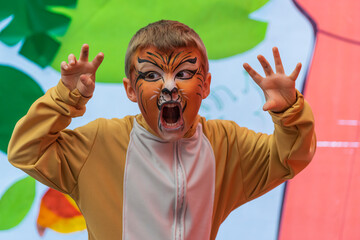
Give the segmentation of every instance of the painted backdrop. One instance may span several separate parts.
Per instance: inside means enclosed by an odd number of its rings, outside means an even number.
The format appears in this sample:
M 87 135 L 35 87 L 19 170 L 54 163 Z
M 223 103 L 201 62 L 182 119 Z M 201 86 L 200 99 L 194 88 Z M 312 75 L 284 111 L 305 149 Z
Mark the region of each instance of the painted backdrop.
M 139 28 L 159 19 L 169 19 L 181 21 L 195 29 L 202 38 L 207 48 L 212 76 L 211 94 L 203 103 L 199 113 L 210 119 L 217 118 L 235 120 L 239 125 L 270 134 L 273 128 L 269 115 L 261 110 L 264 100 L 262 92 L 242 68 L 244 61 L 249 63 L 259 72 L 263 72 L 255 56 L 261 54 L 272 60 L 271 47 L 279 46 L 286 72 L 290 74 L 298 61 L 304 64 L 296 85 L 313 107 L 317 125 L 318 151 L 312 164 L 286 186 L 282 185 L 260 198 L 248 203 L 234 211 L 221 226 L 217 239 L 360 239 L 360 206 L 360 191 L 356 188 L 360 182 L 359 166 L 360 128 L 360 104 L 356 97 L 359 86 L 357 68 L 360 61 L 360 3 L 354 0 L 340 1 L 326 0 L 185 0 L 181 1 L 71 0 L 0 0 L 0 221 L 0 239 L 87 239 L 85 221 L 72 199 L 35 181 L 10 165 L 7 160 L 7 145 L 16 121 L 25 114 L 31 103 L 59 81 L 60 62 L 67 59 L 67 54 L 74 53 L 78 55 L 82 43 L 88 43 L 93 57 L 99 50 L 105 53 L 105 59 L 97 74 L 96 90 L 84 116 L 73 120 L 69 128 L 80 126 L 99 117 L 111 118 L 139 113 L 138 106 L 127 99 L 122 85 L 124 58 L 127 45 L 132 36 Z

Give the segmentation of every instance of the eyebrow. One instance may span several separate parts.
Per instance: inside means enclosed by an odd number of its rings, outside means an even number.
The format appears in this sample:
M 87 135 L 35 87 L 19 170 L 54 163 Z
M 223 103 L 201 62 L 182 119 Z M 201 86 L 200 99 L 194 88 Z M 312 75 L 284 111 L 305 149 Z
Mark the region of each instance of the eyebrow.
M 146 63 L 146 62 L 156 66 L 161 69 L 163 70 L 163 67 L 158 65 L 159 64 L 155 63 L 157 62 L 152 59 L 152 61 L 146 59 L 142 59 L 138 57 L 138 61 L 139 65 L 141 63 Z
M 174 71 L 181 65 L 187 63 L 187 62 L 192 64 L 196 64 L 197 60 L 197 57 L 193 57 L 195 58 L 188 58 L 184 60 L 184 59 L 175 67 L 173 71 Z
M 175 57 L 173 57 L 173 52 L 171 52 L 170 56 L 166 56 L 166 62 L 165 60 L 161 54 L 157 52 L 155 54 L 151 52 L 145 52 L 149 55 L 146 57 L 150 59 L 145 59 L 138 57 L 138 63 L 149 63 L 159 68 L 164 71 L 164 67 L 169 67 L 174 69 L 171 71 L 174 71 L 180 66 L 186 63 L 195 64 L 196 64 L 197 60 L 197 57 L 192 58 L 190 57 L 191 53 L 191 52 L 186 53 L 182 58 L 179 64 L 174 67 L 172 66 L 177 58 L 184 52 L 182 51 L 175 55 Z M 154 57 L 158 59 L 168 66 L 163 66 L 163 64 L 158 64 L 156 60 L 151 57 Z M 170 64 L 171 59 L 172 59 L 172 63 Z
M 174 52 L 170 52 L 172 53 L 167 57 L 167 65 L 171 64 L 170 63 L 170 61 Z
M 146 52 L 147 54 L 155 57 L 159 59 L 160 60 L 161 60 L 159 57 L 159 56 L 158 56 L 155 54 L 151 52 Z M 161 57 L 162 56 L 158 53 L 160 56 L 160 57 Z M 163 61 L 165 59 L 162 58 Z

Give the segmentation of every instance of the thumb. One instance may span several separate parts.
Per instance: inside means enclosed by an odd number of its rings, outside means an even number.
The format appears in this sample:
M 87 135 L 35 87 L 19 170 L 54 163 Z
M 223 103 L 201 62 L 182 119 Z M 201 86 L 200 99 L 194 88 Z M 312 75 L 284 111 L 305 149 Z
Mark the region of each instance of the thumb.
M 266 111 L 268 111 L 272 109 L 276 106 L 276 104 L 274 100 L 268 100 L 263 106 L 263 110 Z
M 91 97 L 93 94 L 95 87 L 95 82 L 91 79 L 89 75 L 82 74 L 80 77 L 80 84 L 78 84 L 77 89 L 78 89 L 82 96 L 87 97 Z

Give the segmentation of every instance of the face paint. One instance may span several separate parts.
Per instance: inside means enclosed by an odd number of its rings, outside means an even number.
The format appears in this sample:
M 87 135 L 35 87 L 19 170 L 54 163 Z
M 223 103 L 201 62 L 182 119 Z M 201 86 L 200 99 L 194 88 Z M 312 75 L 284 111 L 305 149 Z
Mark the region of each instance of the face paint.
M 205 74 L 202 69 L 201 64 L 201 54 L 194 48 L 181 48 L 169 53 L 162 53 L 152 46 L 137 52 L 134 57 L 134 64 L 135 70 L 132 76 L 134 87 L 138 101 L 139 108 L 149 126 L 157 135 L 166 140 L 177 140 L 183 137 L 194 123 L 203 98 L 205 97 L 203 91 L 205 79 Z

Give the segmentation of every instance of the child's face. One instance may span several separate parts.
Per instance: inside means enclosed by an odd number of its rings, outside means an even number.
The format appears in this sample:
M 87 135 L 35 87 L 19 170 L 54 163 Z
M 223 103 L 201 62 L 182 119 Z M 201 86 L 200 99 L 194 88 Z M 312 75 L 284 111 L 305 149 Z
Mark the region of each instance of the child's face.
M 124 85 L 129 99 L 138 103 L 140 110 L 151 129 L 163 139 L 171 141 L 181 139 L 190 128 L 194 122 L 198 113 L 202 100 L 208 96 L 210 89 L 211 74 L 204 72 L 201 62 L 201 56 L 198 50 L 192 47 L 175 49 L 173 52 L 164 53 L 153 47 L 148 47 L 135 53 L 132 62 L 134 69 L 131 75 L 131 80 L 124 79 Z

